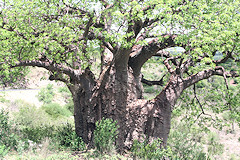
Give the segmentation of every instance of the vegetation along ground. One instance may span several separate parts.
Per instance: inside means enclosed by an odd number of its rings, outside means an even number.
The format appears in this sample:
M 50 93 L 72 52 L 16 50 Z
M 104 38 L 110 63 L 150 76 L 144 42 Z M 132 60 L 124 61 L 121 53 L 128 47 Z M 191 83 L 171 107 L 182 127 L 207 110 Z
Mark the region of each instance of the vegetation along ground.
M 239 67 L 240 61 L 240 47 L 239 43 L 240 23 L 240 1 L 232 0 L 138 0 L 123 0 L 119 1 L 105 0 L 27 0 L 23 1 L 13 0 L 9 1 L 0 1 L 0 84 L 2 89 L 0 99 L 1 108 L 0 115 L 0 158 L 5 159 L 239 159 L 240 91 Z M 24 99 L 19 98 L 24 95 Z

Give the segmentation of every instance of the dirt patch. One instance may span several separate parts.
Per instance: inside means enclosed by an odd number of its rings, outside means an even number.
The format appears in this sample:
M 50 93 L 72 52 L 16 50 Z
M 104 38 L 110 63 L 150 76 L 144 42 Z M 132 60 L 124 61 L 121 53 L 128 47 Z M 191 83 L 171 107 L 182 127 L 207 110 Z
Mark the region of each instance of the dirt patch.
M 11 101 L 13 102 L 20 99 L 21 100 L 22 100 L 28 103 L 33 104 L 37 107 L 39 107 L 43 104 L 42 103 L 41 101 L 40 103 L 37 97 L 37 93 L 38 95 L 39 90 L 14 90 L 12 91 L 5 91 L 5 97 L 6 99 Z
M 224 159 L 230 159 L 232 155 L 235 155 L 236 158 L 240 158 L 240 143 L 238 139 L 240 138 L 240 130 L 235 123 L 235 129 L 234 133 L 226 133 L 229 132 L 225 130 L 217 132 L 219 136 L 220 140 L 220 144 L 221 142 L 224 146 L 224 151 L 223 155 L 222 155 Z

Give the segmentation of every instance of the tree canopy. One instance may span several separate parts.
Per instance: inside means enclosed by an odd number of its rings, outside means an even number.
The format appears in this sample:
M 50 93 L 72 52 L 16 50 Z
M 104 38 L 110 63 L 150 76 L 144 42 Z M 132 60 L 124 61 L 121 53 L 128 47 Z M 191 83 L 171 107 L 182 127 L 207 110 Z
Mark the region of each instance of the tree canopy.
M 100 57 L 102 46 L 106 47 L 109 51 L 115 55 L 120 48 L 124 48 L 128 49 L 134 47 L 129 57 L 137 56 L 141 51 L 148 50 L 152 50 L 150 54 L 142 58 L 142 63 L 152 56 L 156 55 L 159 51 L 168 48 L 178 46 L 184 47 L 185 51 L 176 55 L 167 55 L 163 51 L 162 55 L 171 59 L 180 59 L 179 63 L 174 67 L 192 65 L 201 62 L 209 64 L 211 68 L 222 62 L 226 61 L 228 58 L 239 59 L 239 20 L 240 16 L 239 11 L 239 2 L 233 0 L 187 1 L 183 0 L 159 1 L 70 1 L 56 1 L 52 0 L 46 1 L 15 1 L 1 2 L 1 42 L 1 66 L 5 75 L 8 75 L 7 67 L 14 66 L 35 66 L 44 67 L 53 72 L 59 72 L 63 73 L 62 78 L 69 79 L 64 75 L 71 76 L 72 71 L 77 68 L 75 62 L 79 64 L 82 70 L 93 63 L 100 63 L 94 59 Z M 219 60 L 214 60 L 214 55 L 218 52 L 222 53 L 224 58 Z M 48 65 L 39 62 L 45 58 L 49 61 Z M 167 65 L 170 72 L 175 68 L 171 65 Z M 204 65 L 200 65 L 194 69 L 204 68 Z

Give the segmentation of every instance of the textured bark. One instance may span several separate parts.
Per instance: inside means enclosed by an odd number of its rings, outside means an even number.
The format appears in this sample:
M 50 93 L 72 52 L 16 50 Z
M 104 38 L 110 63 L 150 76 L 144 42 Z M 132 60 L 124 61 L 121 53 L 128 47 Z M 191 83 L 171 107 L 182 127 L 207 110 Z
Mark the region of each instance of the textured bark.
M 73 94 L 76 132 L 80 136 L 83 138 L 84 142 L 89 143 L 92 141 L 93 135 L 94 125 L 96 121 L 101 119 L 102 117 L 111 118 L 118 121 L 119 129 L 119 135 L 117 140 L 117 144 L 120 149 L 126 147 L 130 148 L 134 139 L 141 140 L 141 137 L 145 135 L 150 141 L 155 138 L 162 138 L 164 146 L 166 143 L 170 129 L 171 117 L 171 108 L 175 103 L 177 99 L 180 95 L 183 89 L 183 81 L 177 76 L 172 76 L 170 81 L 161 93 L 152 100 L 148 101 L 141 99 L 142 95 L 142 91 L 141 78 L 134 75 L 131 68 L 126 69 L 126 74 L 117 74 L 118 70 L 112 65 L 105 73 L 102 80 L 97 89 L 92 87 L 85 87 L 85 89 L 80 85 L 71 86 L 69 87 Z M 91 86 L 91 82 L 86 80 L 84 86 Z M 83 84 L 84 80 L 80 83 Z
M 126 143 L 127 146 L 131 146 L 133 139 L 141 140 L 143 135 L 147 136 L 150 142 L 151 141 L 156 138 L 161 138 L 163 142 L 163 145 L 166 145 L 170 129 L 171 121 L 171 108 L 175 105 L 176 101 L 182 92 L 183 90 L 183 82 L 181 78 L 177 76 L 172 76 L 170 81 L 160 94 L 156 96 L 153 100 L 145 101 L 147 100 L 137 100 L 128 106 L 128 129 L 129 129 L 127 138 Z
M 72 82 L 73 83 L 68 85 L 68 87 L 71 92 L 73 97 L 74 106 L 74 110 L 75 130 L 76 132 L 83 140 L 87 144 L 92 142 L 93 134 L 93 130 L 95 129 L 95 125 L 96 111 L 93 107 L 93 106 L 90 100 L 92 96 L 93 92 L 92 92 L 94 87 L 96 83 L 95 84 L 94 78 L 90 70 L 86 69 L 85 72 L 78 76 L 78 79 L 74 79 L 76 80 Z
M 81 137 L 82 137 L 84 142 L 87 143 L 89 142 L 91 137 L 89 137 L 89 131 L 88 114 L 88 104 L 86 104 L 86 96 L 84 92 L 81 92 L 81 90 L 77 91 L 77 89 L 73 94 L 74 108 L 74 112 L 75 126 L 75 130 L 77 134 Z
M 127 114 L 127 105 L 136 100 L 140 97 L 142 97 L 141 92 L 142 94 L 142 87 L 137 85 L 139 85 L 139 84 L 134 77 L 131 69 L 126 70 L 124 75 L 123 73 L 116 73 L 119 71 L 114 67 L 116 66 L 112 66 L 109 70 L 109 72 L 106 72 L 100 87 L 96 92 L 98 92 L 95 102 L 97 102 L 96 104 L 97 112 L 102 111 L 97 115 L 98 119 L 101 119 L 102 117 L 111 118 L 117 121 L 119 126 L 120 126 L 119 131 L 118 139 L 117 140 L 117 144 L 120 149 L 124 148 L 128 129 L 127 126 L 128 117 L 126 116 Z

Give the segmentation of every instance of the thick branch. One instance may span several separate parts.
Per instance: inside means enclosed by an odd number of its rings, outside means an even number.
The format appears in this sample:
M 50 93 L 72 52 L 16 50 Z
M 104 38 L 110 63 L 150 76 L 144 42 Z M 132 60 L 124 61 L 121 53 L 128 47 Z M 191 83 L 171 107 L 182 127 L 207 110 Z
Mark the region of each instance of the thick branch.
M 34 60 L 32 61 L 22 61 L 18 62 L 14 65 L 10 66 L 12 68 L 23 66 L 26 66 L 41 67 L 53 72 L 58 72 L 63 73 L 74 79 L 79 75 L 77 74 L 76 74 L 72 68 L 58 64 L 55 64 L 50 61 L 51 62 L 45 62 Z
M 163 77 L 158 81 L 152 81 L 148 80 L 143 77 L 142 76 L 141 82 L 145 84 L 150 86 L 154 85 L 158 85 L 162 86 L 163 84 L 163 79 L 166 75 L 167 74 L 163 75 Z
M 185 79 L 184 80 L 184 88 L 186 88 L 204 79 L 206 79 L 214 75 L 222 76 L 227 78 L 228 77 L 238 77 L 239 75 L 235 72 L 225 72 L 224 68 L 220 66 L 218 66 L 214 69 L 210 69 L 199 72 L 198 73 L 188 77 Z
M 147 46 L 144 46 L 140 48 L 132 53 L 131 52 L 131 56 L 129 60 L 129 65 L 131 66 L 135 73 L 135 75 L 139 75 L 140 73 L 141 68 L 145 62 L 153 56 L 156 55 L 157 52 L 166 48 L 173 47 L 177 44 L 174 43 L 174 39 L 176 38 L 176 35 L 163 35 L 162 37 L 166 39 L 160 43 L 158 39 L 155 39 L 149 42 Z M 134 50 L 134 47 L 133 48 Z
M 64 82 L 66 84 L 70 83 L 69 82 L 69 81 L 61 76 L 52 74 L 49 76 L 49 80 L 53 81 L 54 80 Z
M 141 82 L 149 86 L 158 85 L 162 86 L 163 84 L 164 83 L 160 80 L 161 81 L 152 81 L 142 78 Z
M 226 56 L 222 59 L 218 60 L 216 60 L 213 62 L 217 65 L 221 63 L 225 63 L 229 58 L 232 58 L 232 52 L 227 52 Z
M 161 50 L 159 51 L 155 54 L 152 56 L 157 56 L 167 58 L 171 57 L 170 56 L 170 52 L 169 52 L 165 50 Z
M 85 28 L 84 32 L 83 37 L 87 38 L 88 34 L 89 34 L 89 30 L 93 22 L 93 17 L 92 15 L 89 19 L 89 20 Z

